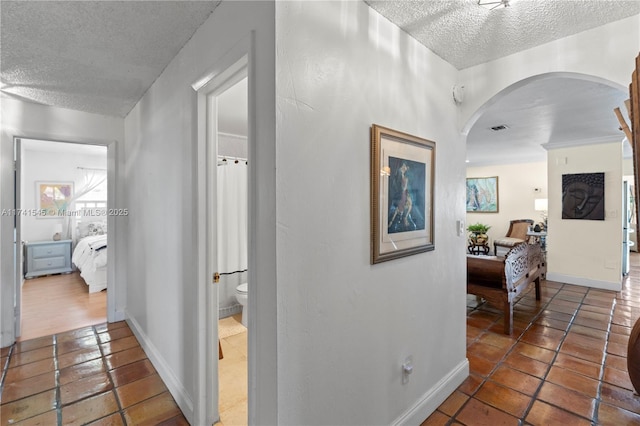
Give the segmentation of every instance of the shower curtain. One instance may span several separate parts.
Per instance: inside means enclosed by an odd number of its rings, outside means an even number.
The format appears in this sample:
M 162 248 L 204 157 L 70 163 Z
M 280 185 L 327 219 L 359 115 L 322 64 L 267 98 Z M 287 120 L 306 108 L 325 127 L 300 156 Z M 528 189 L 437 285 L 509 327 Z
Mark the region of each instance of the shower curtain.
M 240 161 L 236 163 L 228 160 L 225 165 L 218 165 L 217 170 L 217 224 L 218 236 L 217 240 L 218 268 L 219 273 L 247 270 L 248 262 L 248 231 L 247 227 L 248 211 L 248 179 L 247 175 L 248 167 L 245 161 Z M 235 297 L 235 290 L 237 285 L 246 281 L 247 272 L 223 276 L 219 286 L 219 308 L 220 318 L 239 312 L 239 306 Z M 229 307 L 238 307 L 235 311 L 229 311 Z

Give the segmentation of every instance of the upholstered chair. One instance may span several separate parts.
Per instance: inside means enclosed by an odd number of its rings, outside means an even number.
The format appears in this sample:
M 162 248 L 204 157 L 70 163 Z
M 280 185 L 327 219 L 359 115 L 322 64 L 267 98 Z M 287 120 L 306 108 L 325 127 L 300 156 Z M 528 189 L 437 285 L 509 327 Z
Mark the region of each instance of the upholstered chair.
M 534 221 L 530 219 L 519 219 L 510 221 L 510 225 L 507 233 L 505 237 L 497 238 L 494 241 L 494 255 L 498 255 L 497 247 L 504 247 L 508 250 L 517 244 L 525 241 L 528 239 L 527 234 L 529 227 L 533 225 Z

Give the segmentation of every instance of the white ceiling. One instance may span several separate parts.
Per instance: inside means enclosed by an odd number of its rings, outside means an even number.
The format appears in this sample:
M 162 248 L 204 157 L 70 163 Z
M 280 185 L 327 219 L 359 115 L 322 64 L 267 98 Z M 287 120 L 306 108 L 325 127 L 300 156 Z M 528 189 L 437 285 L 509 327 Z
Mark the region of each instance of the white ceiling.
M 1 77 L 3 93 L 39 103 L 124 118 L 187 41 L 218 5 L 220 1 L 2 1 L 0 5 Z
M 185 43 L 214 10 L 220 1 L 14 1 L 2 0 L 0 4 L 0 76 L 2 95 L 49 105 L 120 117 L 125 117 Z M 445 60 L 461 69 L 524 50 L 575 33 L 640 13 L 640 1 L 596 0 L 512 0 L 512 6 L 489 11 L 478 6 L 476 0 L 370 1 L 366 2 Z M 597 83 L 548 79 L 521 88 L 502 98 L 486 110 L 468 134 L 468 159 L 475 163 L 487 162 L 486 153 L 491 152 L 491 163 L 535 160 L 546 156 L 540 144 L 561 140 L 582 140 L 621 134 L 611 109 L 626 98 L 623 92 Z M 505 123 L 510 129 L 499 134 L 486 128 Z
M 629 98 L 628 93 L 603 84 L 573 78 L 557 77 L 532 82 L 511 92 L 490 106 L 484 112 L 470 130 L 467 140 L 467 157 L 470 165 L 484 165 L 539 161 L 546 161 L 547 153 L 542 145 L 563 146 L 610 142 L 614 140 L 623 140 L 624 136 L 613 110 L 617 107 L 623 107 L 624 101 Z M 490 128 L 502 125 L 507 126 L 506 130 L 495 131 Z M 629 150 L 626 155 L 632 155 Z
M 511 0 L 510 7 L 501 7 L 491 10 L 478 6 L 476 0 L 436 0 L 414 1 L 364 0 L 373 8 L 412 36 L 439 56 L 459 69 L 463 69 L 493 60 L 640 13 L 640 1 L 634 0 Z

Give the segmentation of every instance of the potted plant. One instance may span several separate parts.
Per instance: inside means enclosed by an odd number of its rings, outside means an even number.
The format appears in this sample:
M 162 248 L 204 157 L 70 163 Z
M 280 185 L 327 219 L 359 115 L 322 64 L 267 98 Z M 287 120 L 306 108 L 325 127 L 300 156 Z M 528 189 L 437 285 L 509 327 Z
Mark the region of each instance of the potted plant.
M 485 243 L 488 239 L 487 232 L 491 227 L 487 225 L 479 223 L 468 225 L 467 229 L 470 233 L 469 238 L 477 244 Z

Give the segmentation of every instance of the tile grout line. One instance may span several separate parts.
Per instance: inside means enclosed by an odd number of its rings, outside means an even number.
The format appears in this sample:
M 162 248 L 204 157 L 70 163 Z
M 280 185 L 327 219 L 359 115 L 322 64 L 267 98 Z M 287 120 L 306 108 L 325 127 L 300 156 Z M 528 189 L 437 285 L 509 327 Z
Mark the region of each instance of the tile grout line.
M 54 366 L 55 388 L 56 408 L 57 422 L 59 426 L 63 426 L 62 411 L 61 393 L 60 378 L 60 373 L 58 361 L 58 345 L 57 336 L 55 333 L 52 338 L 53 344 L 54 358 L 53 356 Z
M 56 425 L 63 425 L 65 421 L 64 416 L 64 407 L 89 399 L 97 395 L 97 394 L 90 395 L 64 405 L 62 399 L 62 376 L 61 372 L 62 362 L 59 358 L 63 356 L 62 350 L 65 348 L 66 342 L 61 340 L 61 335 L 55 334 L 50 336 L 49 342 L 46 346 L 50 348 L 49 355 L 47 359 L 51 360 L 54 381 L 51 387 L 53 397 L 51 405 L 46 411 L 48 415 L 53 417 L 57 420 L 50 422 Z M 116 402 L 114 411 L 93 420 L 103 421 L 110 417 L 119 418 L 123 425 L 128 424 L 124 411 L 123 404 L 118 395 L 114 377 L 110 374 L 106 361 L 106 347 L 100 346 L 102 341 L 101 336 L 108 337 L 110 333 L 107 328 L 102 335 L 97 326 L 90 326 L 87 335 L 83 335 L 79 337 L 72 337 L 74 341 L 95 339 L 95 343 L 91 343 L 91 348 L 96 343 L 98 347 L 96 353 L 97 358 L 91 359 L 101 360 L 102 367 L 106 373 L 108 382 L 104 382 L 110 384 L 111 388 L 104 393 L 112 392 L 114 401 Z M 19 355 L 17 344 L 14 343 L 6 352 L 6 362 L 0 365 L 0 381 L 8 379 L 9 361 Z M 184 418 L 184 414 L 180 411 L 172 419 L 180 420 Z M 82 360 L 69 366 L 70 368 L 91 360 Z M 39 413 L 34 415 L 30 415 L 28 419 L 38 416 L 45 413 Z M 141 404 L 153 397 L 149 397 L 137 403 Z M 136 339 L 135 347 L 142 349 Z M 144 359 L 148 361 L 148 357 L 144 353 Z M 107 339 L 112 342 L 119 339 Z M 31 349 L 36 351 L 40 347 Z M 36 394 L 25 396 L 25 397 L 32 396 Z M 123 335 L 123 339 L 127 337 Z M 4 385 L 1 381 L 0 385 Z M 82 376 L 79 380 L 85 377 Z
M 0 396 L 3 394 L 6 375 L 8 371 L 9 367 L 9 363 L 13 354 L 16 343 L 14 343 L 9 349 L 4 365 L 2 367 L 2 372 L 0 378 Z
M 613 302 L 609 314 L 609 323 L 607 328 L 606 335 L 605 345 L 603 349 L 603 356 L 601 366 L 601 370 L 598 379 L 599 382 L 597 388 L 595 401 L 594 410 L 592 417 L 593 423 L 596 424 L 598 423 L 598 414 L 600 406 L 601 400 L 601 393 L 604 380 L 605 369 L 605 365 L 608 357 L 608 353 L 607 351 L 609 343 L 609 339 L 611 334 L 611 328 L 613 323 L 614 317 L 615 308 L 617 304 L 617 296 L 613 300 Z
M 531 397 L 531 400 L 521 419 L 518 419 L 519 424 L 524 424 L 524 420 L 529 413 L 542 387 L 546 381 L 546 379 L 560 351 L 560 349 L 569 332 L 578 313 L 585 304 L 584 302 L 591 289 L 585 292 L 569 323 L 562 339 L 554 351 L 554 355 L 536 391 Z M 523 335 L 535 324 L 535 320 L 539 318 L 542 313 L 548 306 L 558 295 L 561 291 L 565 289 L 566 283 L 562 283 L 562 287 L 558 288 L 554 295 L 540 310 L 531 320 L 528 325 L 523 331 L 512 346 L 496 365 L 501 364 L 512 351 L 517 344 L 521 342 Z M 495 372 L 496 368 L 495 366 L 482 381 L 475 391 L 470 395 L 468 400 L 455 412 L 448 423 L 451 424 L 471 399 L 477 394 L 479 389 L 488 381 L 490 376 Z M 496 319 L 486 330 L 497 323 L 500 319 Z M 502 410 L 489 404 L 491 406 L 506 414 L 513 415 Z M 564 411 L 568 410 L 550 403 L 551 405 Z M 608 328 L 610 329 L 611 325 L 612 317 L 610 316 Z M 473 342 L 479 341 L 479 336 Z M 602 364 L 602 371 L 604 371 L 604 364 Z M 570 412 L 580 417 L 583 417 L 575 413 Z M 599 387 L 603 383 L 599 381 Z M 474 310 L 478 310 L 477 306 Z M 532 374 L 524 373 L 530 375 Z
M 119 414 L 122 421 L 125 426 L 127 424 L 126 420 L 124 416 L 123 408 L 119 397 L 116 391 L 116 386 L 110 373 L 106 361 L 102 344 L 100 337 L 100 333 L 96 330 L 95 326 L 91 326 L 96 336 L 97 345 L 101 355 L 100 359 L 104 365 L 106 374 L 112 387 L 112 391 L 114 395 L 118 409 L 116 413 L 110 413 L 100 419 L 106 418 L 114 414 Z M 104 333 L 108 333 L 108 329 Z
M 486 377 L 485 376 L 477 388 L 453 415 L 447 424 L 451 424 L 473 397 L 475 397 L 479 390 L 489 379 L 489 378 L 495 371 L 512 352 L 517 344 L 521 342 L 522 337 L 530 327 L 531 328 L 537 318 L 539 318 L 541 314 L 562 289 L 564 288 L 565 284 L 563 283 L 561 287 L 557 289 L 553 297 L 550 298 L 532 318 L 528 325 L 516 339 L 509 349 L 490 371 Z M 491 325 L 486 330 L 488 331 L 491 327 L 497 324 L 500 320 L 500 317 L 491 323 Z M 494 408 L 511 416 L 513 415 L 499 408 L 492 406 Z M 472 343 L 478 342 L 481 336 L 477 336 Z M 525 296 L 524 294 L 518 301 L 518 304 Z M 552 365 L 550 364 L 545 377 Z M 521 420 L 518 418 L 519 424 L 521 424 Z M 531 289 L 528 293 L 535 290 Z M 477 306 L 474 310 L 478 310 Z M 530 374 L 522 372 L 525 374 L 531 375 Z
M 527 407 L 519 420 L 519 424 L 524 424 L 526 418 L 530 412 L 544 383 L 545 383 L 549 373 L 557 357 L 561 347 L 568 334 L 569 331 L 586 295 L 586 292 L 583 296 L 579 306 L 571 317 L 567 327 L 564 331 L 564 334 L 561 340 L 558 344 L 555 350 L 553 350 L 554 354 L 546 369 L 545 373 L 540 379 L 540 383 L 532 395 L 530 395 L 531 398 Z M 561 292 L 565 287 L 567 283 L 562 283 L 562 285 L 556 292 L 552 298 L 548 301 L 544 307 L 532 320 L 529 325 L 522 334 L 518 340 L 519 343 L 526 331 L 530 329 L 535 324 L 535 320 L 540 317 L 542 313 Z M 562 301 L 566 299 L 558 299 Z
M 523 416 L 523 419 L 527 417 L 531 410 L 545 382 L 547 382 L 547 378 L 559 354 L 561 348 L 568 335 L 581 308 L 588 293 L 587 289 L 570 320 L 563 336 L 554 353 L 554 355 L 543 377 L 541 382 L 535 392 Z M 563 411 L 567 411 L 567 410 L 551 403 L 547 402 L 550 405 L 562 410 Z M 564 289 L 566 284 L 565 283 L 556 295 L 560 293 L 560 290 Z

